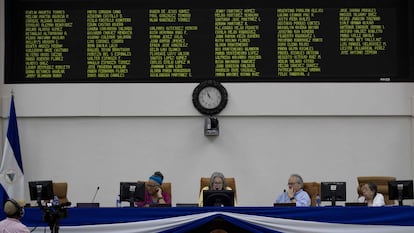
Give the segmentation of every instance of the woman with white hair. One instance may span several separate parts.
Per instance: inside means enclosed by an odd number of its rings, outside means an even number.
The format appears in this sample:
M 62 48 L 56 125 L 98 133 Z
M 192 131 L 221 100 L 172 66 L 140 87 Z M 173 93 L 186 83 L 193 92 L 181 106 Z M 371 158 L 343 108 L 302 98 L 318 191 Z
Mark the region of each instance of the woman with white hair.
M 376 184 L 372 182 L 365 184 L 361 187 L 362 192 L 362 196 L 358 199 L 358 202 L 365 203 L 367 203 L 368 206 L 383 206 L 385 205 L 384 196 L 380 193 L 378 193 Z
M 206 190 L 232 190 L 231 188 L 227 186 L 225 179 L 225 176 L 220 172 L 213 172 L 210 178 L 209 186 L 206 186 L 202 188 L 199 196 L 199 206 L 202 207 L 203 205 L 203 191 Z M 234 204 L 236 205 L 236 200 L 234 200 Z

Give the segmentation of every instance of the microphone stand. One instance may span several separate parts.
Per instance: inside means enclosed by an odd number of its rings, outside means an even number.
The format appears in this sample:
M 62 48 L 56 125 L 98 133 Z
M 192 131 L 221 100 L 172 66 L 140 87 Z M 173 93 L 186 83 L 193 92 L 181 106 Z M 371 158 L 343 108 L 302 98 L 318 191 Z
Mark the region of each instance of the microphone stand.
M 58 233 L 59 231 L 59 218 L 57 216 L 53 216 L 53 218 L 48 221 L 49 226 L 51 231 L 51 233 Z
M 99 186 L 98 186 L 93 197 L 91 202 L 94 203 L 94 201 L 98 192 L 100 188 Z

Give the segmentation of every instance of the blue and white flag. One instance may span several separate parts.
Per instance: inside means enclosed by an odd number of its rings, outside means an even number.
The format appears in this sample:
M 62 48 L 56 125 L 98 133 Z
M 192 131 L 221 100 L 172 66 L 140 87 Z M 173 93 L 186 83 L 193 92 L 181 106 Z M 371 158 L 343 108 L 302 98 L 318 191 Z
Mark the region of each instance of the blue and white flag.
M 11 99 L 9 118 L 7 133 L 7 136 L 5 140 L 2 161 L 0 169 L 0 203 L 2 207 L 8 198 L 12 198 L 18 201 L 24 201 L 24 177 L 20 146 L 19 138 L 16 115 L 14 103 L 14 97 L 12 94 Z

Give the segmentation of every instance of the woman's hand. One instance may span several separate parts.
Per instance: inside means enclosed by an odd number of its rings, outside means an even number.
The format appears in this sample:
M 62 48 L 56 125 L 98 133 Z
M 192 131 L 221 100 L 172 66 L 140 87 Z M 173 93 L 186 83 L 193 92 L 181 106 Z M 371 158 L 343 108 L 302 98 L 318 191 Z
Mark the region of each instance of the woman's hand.
M 158 198 L 162 198 L 163 197 L 162 194 L 162 189 L 163 188 L 159 187 L 157 189 L 157 196 Z
M 164 204 L 166 203 L 162 194 L 162 190 L 161 187 L 158 187 L 157 192 L 158 203 L 160 204 Z

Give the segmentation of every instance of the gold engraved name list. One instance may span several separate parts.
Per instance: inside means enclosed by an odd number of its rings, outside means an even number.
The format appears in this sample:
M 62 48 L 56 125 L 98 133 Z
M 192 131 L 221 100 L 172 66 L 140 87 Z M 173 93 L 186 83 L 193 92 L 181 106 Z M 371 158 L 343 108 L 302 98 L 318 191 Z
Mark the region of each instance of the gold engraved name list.
M 260 73 L 256 68 L 256 61 L 262 58 L 260 54 L 259 47 L 250 45 L 252 41 L 260 38 L 259 29 L 260 16 L 255 9 L 215 9 L 215 75 L 218 77 L 237 77 L 241 76 L 246 77 L 259 77 Z
M 370 56 L 378 54 L 379 51 L 385 51 L 388 42 L 383 41 L 382 35 L 386 26 L 377 23 L 381 22 L 381 18 L 378 14 L 376 8 L 346 8 L 340 10 L 339 14 L 340 30 L 340 49 L 341 55 L 361 55 Z
M 314 46 L 312 46 L 323 42 L 323 38 L 319 37 L 315 35 L 320 28 L 320 21 L 313 19 L 319 14 L 323 13 L 324 10 L 320 8 L 287 8 L 285 9 L 277 9 L 277 45 L 278 57 L 277 64 L 279 77 L 292 77 L 311 76 L 312 73 L 320 73 L 321 71 L 319 64 L 321 57 L 320 51 L 316 50 Z
M 128 67 L 131 62 L 131 48 L 127 47 L 121 47 L 120 45 L 124 44 L 126 40 L 131 40 L 133 33 L 133 28 L 127 25 L 131 23 L 131 18 L 124 17 L 121 10 L 88 10 L 87 13 L 87 75 L 88 78 L 124 78 L 128 71 Z
M 68 22 L 69 16 L 64 10 L 25 10 L 25 74 L 26 78 L 62 78 L 66 71 L 71 68 L 69 64 L 64 64 L 64 55 L 69 52 L 68 48 L 64 47 L 63 42 L 67 36 L 67 30 L 72 27 L 72 22 Z
M 190 54 L 188 43 L 186 39 L 189 32 L 198 30 L 198 27 L 194 25 L 190 25 L 191 15 L 190 9 L 149 9 L 149 22 L 150 60 L 150 77 L 175 77 L 179 78 L 192 77 L 192 71 L 190 67 L 191 62 L 189 58 Z

